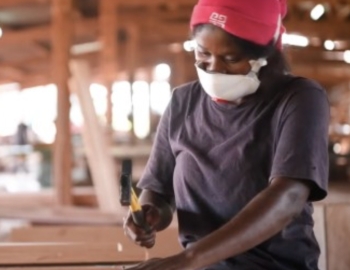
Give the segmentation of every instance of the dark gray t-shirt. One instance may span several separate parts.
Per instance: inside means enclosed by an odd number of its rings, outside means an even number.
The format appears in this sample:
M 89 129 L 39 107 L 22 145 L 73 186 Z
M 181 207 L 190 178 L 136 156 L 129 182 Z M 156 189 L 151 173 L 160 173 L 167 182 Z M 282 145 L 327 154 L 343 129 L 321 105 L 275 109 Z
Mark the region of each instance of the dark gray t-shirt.
M 325 91 L 313 81 L 303 78 L 286 76 L 267 89 L 260 89 L 239 105 L 215 103 L 204 91 L 199 82 L 193 82 L 178 88 L 173 92 L 172 98 L 159 124 L 156 139 L 147 165 L 138 186 L 143 189 L 148 189 L 169 197 L 175 197 L 179 224 L 180 241 L 185 248 L 194 242 L 217 229 L 231 219 L 260 192 L 268 186 L 271 179 L 278 177 L 287 177 L 307 180 L 313 183 L 309 200 L 300 215 L 277 235 L 253 249 L 206 269 L 215 270 L 229 269 L 242 270 L 316 270 L 320 250 L 313 232 L 312 201 L 323 199 L 327 194 L 328 172 L 328 135 L 329 105 Z

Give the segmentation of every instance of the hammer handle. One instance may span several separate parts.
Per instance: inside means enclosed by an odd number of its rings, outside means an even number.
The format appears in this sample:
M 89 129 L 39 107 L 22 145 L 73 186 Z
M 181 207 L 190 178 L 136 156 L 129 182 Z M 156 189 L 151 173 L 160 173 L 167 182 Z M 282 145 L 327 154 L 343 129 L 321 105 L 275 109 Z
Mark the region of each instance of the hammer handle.
M 144 213 L 142 208 L 138 200 L 138 198 L 134 190 L 132 188 L 131 191 L 131 203 L 130 208 L 133 220 L 136 225 L 142 228 L 147 232 L 145 233 L 149 233 L 152 231 L 150 227 L 147 223 L 145 219 Z

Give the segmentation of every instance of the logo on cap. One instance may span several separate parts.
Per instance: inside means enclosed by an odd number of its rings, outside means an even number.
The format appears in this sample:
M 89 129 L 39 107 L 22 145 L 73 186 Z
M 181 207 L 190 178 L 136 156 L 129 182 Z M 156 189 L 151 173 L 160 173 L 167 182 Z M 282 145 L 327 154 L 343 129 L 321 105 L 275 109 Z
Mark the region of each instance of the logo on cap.
M 227 16 L 214 12 L 210 15 L 209 22 L 212 23 L 214 25 L 221 27 L 221 28 L 225 28 L 225 25 L 227 21 Z

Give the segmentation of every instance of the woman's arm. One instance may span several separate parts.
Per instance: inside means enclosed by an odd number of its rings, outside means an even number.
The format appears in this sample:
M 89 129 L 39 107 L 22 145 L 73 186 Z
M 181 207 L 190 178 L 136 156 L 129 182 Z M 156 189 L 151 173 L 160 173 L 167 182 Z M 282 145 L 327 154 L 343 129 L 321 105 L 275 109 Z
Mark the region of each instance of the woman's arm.
M 168 199 L 161 195 L 155 192 L 148 190 L 143 190 L 140 197 L 140 203 L 144 206 L 149 205 L 153 206 L 158 210 L 160 219 L 158 222 L 157 226 L 155 227 L 156 231 L 160 231 L 166 229 L 170 224 L 172 222 L 174 210 L 175 210 L 175 206 L 173 198 L 169 199 Z
M 198 269 L 237 255 L 255 247 L 276 234 L 291 222 L 295 216 L 299 215 L 308 198 L 310 191 L 307 181 L 303 181 L 289 178 L 277 178 L 271 181 L 271 185 L 259 194 L 234 218 L 222 227 L 199 241 L 183 253 L 185 260 L 190 264 L 188 269 Z

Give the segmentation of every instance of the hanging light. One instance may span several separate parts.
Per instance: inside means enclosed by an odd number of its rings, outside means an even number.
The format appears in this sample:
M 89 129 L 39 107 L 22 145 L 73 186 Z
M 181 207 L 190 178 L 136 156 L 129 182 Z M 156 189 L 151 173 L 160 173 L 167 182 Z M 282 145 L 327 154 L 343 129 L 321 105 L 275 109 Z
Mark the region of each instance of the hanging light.
M 348 50 L 344 52 L 343 57 L 345 62 L 350 64 L 350 50 Z
M 310 16 L 314 21 L 315 19 L 315 21 L 320 19 L 325 12 L 325 7 L 321 4 L 319 4 L 315 6 L 312 10 L 310 14 Z
M 293 34 L 283 34 L 282 39 L 282 43 L 284 44 L 301 47 L 305 47 L 309 45 L 309 40 L 307 37 L 299 35 Z
M 331 40 L 327 40 L 324 42 L 324 46 L 326 50 L 334 50 L 335 48 L 335 42 Z

